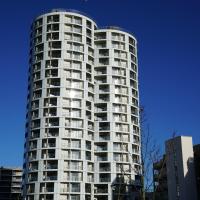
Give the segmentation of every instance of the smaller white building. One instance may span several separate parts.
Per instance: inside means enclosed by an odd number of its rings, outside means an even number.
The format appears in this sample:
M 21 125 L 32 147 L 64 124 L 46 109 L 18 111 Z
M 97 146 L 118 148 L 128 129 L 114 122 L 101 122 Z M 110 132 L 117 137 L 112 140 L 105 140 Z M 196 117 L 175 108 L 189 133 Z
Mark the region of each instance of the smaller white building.
M 186 136 L 179 136 L 166 141 L 165 145 L 166 151 L 166 164 L 167 168 L 168 186 L 168 196 L 169 200 L 196 200 L 197 198 L 196 185 L 195 180 L 194 161 L 193 148 L 192 137 Z

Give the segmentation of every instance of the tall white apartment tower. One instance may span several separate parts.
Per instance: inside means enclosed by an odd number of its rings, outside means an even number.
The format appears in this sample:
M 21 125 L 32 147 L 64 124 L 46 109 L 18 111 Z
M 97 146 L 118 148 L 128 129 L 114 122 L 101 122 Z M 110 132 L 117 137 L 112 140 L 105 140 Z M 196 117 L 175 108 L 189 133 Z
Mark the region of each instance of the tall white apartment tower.
M 137 199 L 140 187 L 140 136 L 139 117 L 138 76 L 136 40 L 133 35 L 117 27 L 109 27 L 98 29 L 96 23 L 90 18 L 80 12 L 68 10 L 53 10 L 52 12 L 39 16 L 33 23 L 31 33 L 31 41 L 27 111 L 26 136 L 24 159 L 23 194 L 23 200 L 92 200 Z

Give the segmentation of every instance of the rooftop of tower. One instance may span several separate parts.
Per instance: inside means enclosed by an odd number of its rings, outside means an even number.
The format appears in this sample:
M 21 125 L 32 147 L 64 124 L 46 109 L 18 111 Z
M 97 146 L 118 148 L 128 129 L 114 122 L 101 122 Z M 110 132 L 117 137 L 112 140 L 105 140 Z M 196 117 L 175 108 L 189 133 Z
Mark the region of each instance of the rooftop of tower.
M 92 17 L 85 13 L 84 12 L 73 9 L 65 9 L 59 8 L 57 9 L 52 9 L 51 12 L 69 12 L 79 14 L 87 17 L 88 18 L 89 18 L 95 22 L 96 22 Z
M 130 31 L 126 29 L 116 26 L 102 26 L 104 27 L 100 27 L 99 30 L 103 29 L 107 29 L 121 31 L 127 33 L 131 35 L 135 38 L 134 33 L 133 33 Z
M 80 11 L 73 9 L 55 8 L 57 9 L 53 9 L 49 12 L 51 13 L 56 12 L 68 12 L 78 14 L 86 17 L 94 21 L 96 25 L 97 25 L 96 21 L 89 15 L 81 11 Z M 133 39 L 136 39 L 134 33 L 126 29 L 122 28 L 118 26 L 103 26 L 101 27 L 97 27 L 97 30 L 106 29 L 121 31 L 129 34 L 135 38 Z M 46 14 L 48 13 L 43 13 Z M 42 15 L 38 16 L 39 17 Z

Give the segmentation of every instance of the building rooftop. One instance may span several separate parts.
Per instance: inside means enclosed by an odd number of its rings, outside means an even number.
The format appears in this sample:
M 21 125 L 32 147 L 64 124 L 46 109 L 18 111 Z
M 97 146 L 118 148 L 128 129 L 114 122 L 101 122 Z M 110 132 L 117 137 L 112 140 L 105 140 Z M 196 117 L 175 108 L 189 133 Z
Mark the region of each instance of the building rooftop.
M 135 38 L 134 34 L 130 31 L 120 27 L 116 26 L 105 26 L 98 28 L 101 29 L 108 29 L 120 31 L 125 32 L 131 35 Z

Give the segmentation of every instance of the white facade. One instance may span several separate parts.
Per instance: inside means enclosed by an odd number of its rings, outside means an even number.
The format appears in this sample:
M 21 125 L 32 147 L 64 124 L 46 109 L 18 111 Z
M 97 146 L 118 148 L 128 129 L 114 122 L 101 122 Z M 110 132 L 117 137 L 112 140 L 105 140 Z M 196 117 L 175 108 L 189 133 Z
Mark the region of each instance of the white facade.
M 166 163 L 167 169 L 168 191 L 168 196 L 169 200 L 186 200 L 190 199 L 195 200 L 197 199 L 196 194 L 196 184 L 195 180 L 194 163 L 193 146 L 192 141 L 192 137 L 182 136 L 180 136 L 166 141 Z
M 24 159 L 24 172 L 23 191 L 24 199 L 29 200 L 95 200 L 110 200 L 120 196 L 134 196 L 137 189 L 140 170 L 140 147 L 138 81 L 136 39 L 128 33 L 113 27 L 99 30 L 93 20 L 77 12 L 55 10 L 37 18 L 32 27 L 30 61 L 28 102 L 27 107 L 26 140 Z

